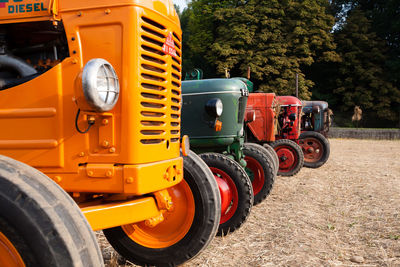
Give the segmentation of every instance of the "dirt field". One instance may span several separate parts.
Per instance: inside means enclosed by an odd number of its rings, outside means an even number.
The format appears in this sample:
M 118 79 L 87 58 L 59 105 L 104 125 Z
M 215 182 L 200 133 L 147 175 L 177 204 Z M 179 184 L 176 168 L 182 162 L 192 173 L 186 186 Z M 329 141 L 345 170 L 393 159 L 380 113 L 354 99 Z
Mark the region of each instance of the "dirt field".
M 294 177 L 278 177 L 271 195 L 264 202 L 253 208 L 252 213 L 244 226 L 234 234 L 221 238 L 217 237 L 203 253 L 183 266 L 400 266 L 400 141 L 380 141 L 331 139 L 331 156 L 327 164 L 317 170 L 304 168 Z M 109 260 L 112 249 L 103 243 L 104 254 Z M 107 266 L 119 266 L 114 263 Z

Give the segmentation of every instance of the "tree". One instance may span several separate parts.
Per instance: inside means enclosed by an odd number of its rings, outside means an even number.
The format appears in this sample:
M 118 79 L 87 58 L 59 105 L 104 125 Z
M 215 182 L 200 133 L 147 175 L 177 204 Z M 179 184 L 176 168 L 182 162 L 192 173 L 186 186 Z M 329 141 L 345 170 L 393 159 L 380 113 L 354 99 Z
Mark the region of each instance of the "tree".
M 214 17 L 214 12 L 219 9 L 234 3 L 235 1 L 224 0 L 220 1 L 214 0 L 194 0 L 189 3 L 187 8 L 181 13 L 181 23 L 184 34 L 183 35 L 183 72 L 187 72 L 194 68 L 200 68 L 204 71 L 205 77 L 215 77 L 217 76 L 215 68 L 213 64 L 209 62 L 208 57 L 210 46 L 214 41 L 216 37 L 216 31 L 217 23 Z
M 360 8 L 355 8 L 349 12 L 345 25 L 336 33 L 337 52 L 342 58 L 341 62 L 330 65 L 326 70 L 332 74 L 327 79 L 326 88 L 335 98 L 334 104 L 340 104 L 340 111 L 348 111 L 353 109 L 356 105 L 360 106 L 364 110 L 371 110 L 377 113 L 378 117 L 387 118 L 393 120 L 397 119 L 396 111 L 393 107 L 400 102 L 400 92 L 386 76 L 387 48 L 384 40 L 380 39 L 371 29 L 371 22 Z
M 193 15 L 189 24 L 190 34 L 188 45 L 193 52 L 205 59 L 211 70 L 215 70 L 217 74 L 223 76 L 226 68 L 230 69 L 231 76 L 245 76 L 250 65 L 252 73 L 252 80 L 259 89 L 284 95 L 290 95 L 294 93 L 296 72 L 300 74 L 300 97 L 306 99 L 310 97 L 309 89 L 314 83 L 305 77 L 302 68 L 320 60 L 339 60 L 334 51 L 335 46 L 330 31 L 334 23 L 334 17 L 328 14 L 326 9 L 329 5 L 328 0 L 312 0 L 300 1 L 290 0 L 280 1 L 276 0 L 264 1 L 260 0 L 238 1 L 213 1 L 195 0 L 189 6 Z
M 345 21 L 346 11 L 357 9 L 363 11 L 365 15 L 371 22 L 371 31 L 376 33 L 377 36 L 386 42 L 387 48 L 388 59 L 385 63 L 390 74 L 390 80 L 394 83 L 396 87 L 400 88 L 400 57 L 397 55 L 400 55 L 400 2 L 397 0 L 332 0 L 332 6 L 335 11 L 337 18 Z

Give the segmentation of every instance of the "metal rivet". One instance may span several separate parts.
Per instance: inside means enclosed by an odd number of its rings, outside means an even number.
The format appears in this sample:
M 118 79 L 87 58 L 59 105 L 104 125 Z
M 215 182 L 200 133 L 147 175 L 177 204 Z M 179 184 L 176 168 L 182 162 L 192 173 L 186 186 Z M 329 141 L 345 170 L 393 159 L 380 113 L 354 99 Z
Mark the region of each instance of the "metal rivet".
M 115 153 L 116 151 L 115 147 L 111 147 L 109 150 L 110 153 Z
M 84 157 L 85 156 L 85 152 L 81 152 L 77 155 L 79 155 L 79 157 Z
M 126 179 L 126 183 L 130 184 L 133 183 L 133 177 L 129 177 Z
M 107 171 L 106 173 L 106 177 L 111 177 L 112 175 L 112 171 Z
M 102 145 L 105 149 L 106 148 L 109 146 L 109 142 L 106 140 L 105 139 L 102 143 Z
M 168 180 L 169 178 L 169 173 L 165 173 L 164 175 L 164 179 Z
M 108 119 L 103 119 L 102 122 L 103 125 L 107 125 L 109 123 Z
M 93 176 L 93 171 L 88 171 L 87 173 L 89 177 Z
M 54 179 L 54 180 L 56 183 L 60 183 L 62 180 L 63 179 L 59 176 L 55 176 Z
M 111 10 L 110 9 L 106 9 L 105 12 L 106 14 L 110 14 L 111 12 Z

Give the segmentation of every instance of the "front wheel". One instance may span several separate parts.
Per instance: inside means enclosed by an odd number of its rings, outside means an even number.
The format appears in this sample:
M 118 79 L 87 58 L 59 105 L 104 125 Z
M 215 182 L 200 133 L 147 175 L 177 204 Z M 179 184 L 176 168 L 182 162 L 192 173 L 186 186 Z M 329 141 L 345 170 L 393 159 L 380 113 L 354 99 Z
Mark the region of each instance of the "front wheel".
M 330 144 L 327 138 L 326 138 L 321 134 L 317 132 L 308 131 L 301 133 L 299 140 L 299 144 L 301 147 L 304 154 L 304 166 L 311 168 L 318 168 L 325 164 L 329 158 L 330 152 Z
M 69 195 L 55 183 L 42 173 L 35 169 L 22 163 L 0 155 L 0 266 L 12 267 L 17 266 L 41 266 L 46 267 L 69 266 L 88 266 L 92 267 L 103 266 L 103 260 L 93 232 L 79 208 Z
M 189 260 L 194 257 L 206 248 L 216 234 L 220 218 L 220 198 L 217 184 L 211 172 L 207 166 L 194 152 L 190 151 L 188 156 L 184 157 L 184 180 L 176 186 L 168 189 L 170 195 L 174 204 L 173 210 L 164 213 L 164 221 L 154 227 L 147 226 L 144 222 L 122 226 L 104 230 L 103 231 L 107 239 L 117 252 L 130 261 L 138 265 L 173 266 L 181 264 Z
M 237 162 L 222 154 L 214 153 L 205 153 L 200 155 L 200 156 L 210 168 L 218 184 L 221 196 L 221 216 L 220 225 L 218 231 L 218 235 L 225 235 L 233 232 L 241 226 L 246 220 L 250 213 L 253 203 L 253 192 L 250 179 L 243 168 Z
M 260 203 L 268 196 L 272 189 L 276 174 L 273 169 L 273 161 L 271 156 L 268 150 L 262 146 L 257 144 L 251 143 L 245 143 L 243 147 L 244 160 L 245 160 L 247 164 L 245 169 L 249 176 L 252 183 L 253 190 L 254 194 L 254 200 L 253 204 L 255 205 Z
M 302 167 L 304 163 L 304 156 L 301 147 L 295 142 L 288 139 L 281 139 L 271 143 L 271 145 L 277 153 L 279 160 L 279 168 L 278 175 L 283 176 L 292 176 L 298 173 Z

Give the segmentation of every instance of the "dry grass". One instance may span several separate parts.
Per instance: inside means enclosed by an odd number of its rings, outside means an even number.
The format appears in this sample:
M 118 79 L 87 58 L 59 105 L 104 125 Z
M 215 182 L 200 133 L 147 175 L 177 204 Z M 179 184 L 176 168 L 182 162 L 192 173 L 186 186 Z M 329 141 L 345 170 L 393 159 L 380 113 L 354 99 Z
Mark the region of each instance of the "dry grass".
M 298 175 L 291 177 L 278 177 L 271 195 L 261 204 L 253 208 L 252 213 L 244 226 L 234 234 L 221 238 L 217 237 L 203 253 L 183 266 L 400 266 L 400 141 L 345 140 L 341 139 L 331 139 L 331 156 L 327 164 L 318 169 L 303 168 Z M 111 249 L 102 241 L 105 252 L 112 253 Z

